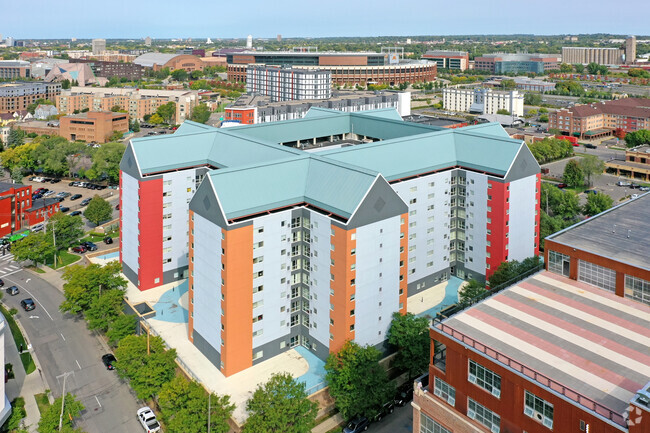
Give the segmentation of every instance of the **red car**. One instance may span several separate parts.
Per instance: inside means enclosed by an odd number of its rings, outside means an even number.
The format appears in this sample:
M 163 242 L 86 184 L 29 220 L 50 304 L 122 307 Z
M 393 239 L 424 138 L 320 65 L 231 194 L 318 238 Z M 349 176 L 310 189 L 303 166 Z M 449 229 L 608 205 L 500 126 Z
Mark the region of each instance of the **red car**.
M 76 253 L 84 253 L 88 250 L 87 249 L 84 245 L 80 245 L 73 248 L 72 251 Z
M 556 185 L 558 188 L 562 189 L 567 187 L 568 185 L 565 183 L 560 183 Z

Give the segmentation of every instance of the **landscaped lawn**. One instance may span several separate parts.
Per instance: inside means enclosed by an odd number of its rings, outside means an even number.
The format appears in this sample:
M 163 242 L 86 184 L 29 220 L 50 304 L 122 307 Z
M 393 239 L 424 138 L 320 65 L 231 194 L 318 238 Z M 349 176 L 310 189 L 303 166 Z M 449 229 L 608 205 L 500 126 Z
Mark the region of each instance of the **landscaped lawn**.
M 57 269 L 66 266 L 75 262 L 81 259 L 81 257 L 77 255 L 69 253 L 66 251 L 60 251 L 58 254 L 56 267 L 53 266 L 53 259 L 51 256 L 47 261 L 46 265 L 53 269 Z
M 23 366 L 28 375 L 36 369 L 35 365 L 30 353 L 27 350 L 27 344 L 14 318 L 4 306 L 5 305 L 0 305 L 0 310 L 4 316 L 10 328 L 17 350 L 22 346 L 25 352 L 20 355 Z

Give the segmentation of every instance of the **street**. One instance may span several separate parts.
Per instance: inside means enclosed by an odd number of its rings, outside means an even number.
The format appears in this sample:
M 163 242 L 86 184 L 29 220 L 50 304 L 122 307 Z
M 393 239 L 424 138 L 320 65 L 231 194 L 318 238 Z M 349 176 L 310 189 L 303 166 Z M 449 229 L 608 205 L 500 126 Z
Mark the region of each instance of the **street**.
M 410 401 L 403 407 L 396 406 L 394 413 L 387 416 L 379 422 L 370 424 L 368 431 L 380 433 L 411 433 L 413 429 L 413 408 Z
M 64 389 L 74 395 L 86 407 L 76 425 L 88 433 L 123 432 L 141 432 L 141 427 L 136 418 L 136 411 L 140 406 L 127 384 L 120 380 L 114 371 L 108 371 L 101 362 L 101 357 L 108 349 L 103 342 L 89 331 L 84 320 L 60 313 L 58 307 L 64 298 L 60 291 L 46 281 L 27 271 L 21 270 L 3 278 L 6 286 L 17 285 L 21 292 L 15 296 L 5 295 L 4 302 L 10 308 L 16 308 L 18 312 L 15 317 L 22 325 L 26 333 L 26 341 L 31 345 L 40 364 L 42 374 L 55 397 L 59 397 L 62 393 L 64 373 L 68 373 Z M 20 306 L 20 300 L 32 297 L 36 304 L 35 310 L 26 313 Z

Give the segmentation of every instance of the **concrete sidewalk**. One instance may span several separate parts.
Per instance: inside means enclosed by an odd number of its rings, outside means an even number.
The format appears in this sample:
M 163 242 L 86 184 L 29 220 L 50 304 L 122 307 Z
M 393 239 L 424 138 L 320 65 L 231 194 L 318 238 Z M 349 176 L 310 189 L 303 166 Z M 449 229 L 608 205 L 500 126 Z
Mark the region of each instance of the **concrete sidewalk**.
M 8 381 L 5 386 L 7 397 L 11 401 L 18 397 L 23 397 L 25 401 L 26 418 L 23 419 L 22 424 L 29 432 L 36 433 L 40 417 L 40 413 L 34 395 L 40 393 L 44 393 L 47 388 L 47 386 L 40 372 L 39 364 L 32 351 L 32 356 L 37 367 L 37 370 L 26 376 L 24 368 L 21 361 L 9 327 L 7 325 L 7 331 L 5 334 L 5 363 L 12 363 L 15 378 Z
M 343 418 L 340 413 L 336 413 L 336 414 L 319 424 L 310 431 L 313 433 L 326 433 L 340 426 L 344 422 Z

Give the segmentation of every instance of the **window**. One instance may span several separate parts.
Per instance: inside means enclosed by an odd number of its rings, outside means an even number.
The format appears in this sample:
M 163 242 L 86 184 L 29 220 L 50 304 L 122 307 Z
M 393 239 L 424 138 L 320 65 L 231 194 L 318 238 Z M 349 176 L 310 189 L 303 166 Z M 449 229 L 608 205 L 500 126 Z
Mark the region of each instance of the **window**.
M 469 375 L 468 380 L 472 383 L 488 391 L 498 398 L 500 397 L 500 390 L 501 380 L 500 376 L 470 359 L 469 364 Z
M 550 429 L 553 427 L 553 405 L 538 397 L 528 391 L 525 391 L 524 414 L 538 421 L 542 422 L 542 424 Z
M 253 317 L 252 322 L 255 323 L 256 323 L 262 320 L 263 319 L 263 315 L 259 315 L 255 317 Z
M 468 417 L 477 421 L 485 426 L 489 429 L 494 433 L 500 433 L 500 417 L 496 414 L 478 403 L 472 399 L 468 397 L 468 404 L 467 415 Z
M 625 297 L 629 298 L 636 301 L 650 305 L 650 282 L 639 278 L 627 275 L 625 277 Z
M 435 377 L 434 384 L 434 395 L 439 397 L 448 402 L 451 406 L 455 406 L 455 389 L 451 386 L 437 377 Z
M 253 361 L 259 359 L 263 357 L 263 350 L 262 350 L 255 352 L 253 355 Z
M 578 280 L 585 282 L 609 291 L 615 292 L 616 284 L 616 273 L 614 270 L 581 260 L 578 260 Z

